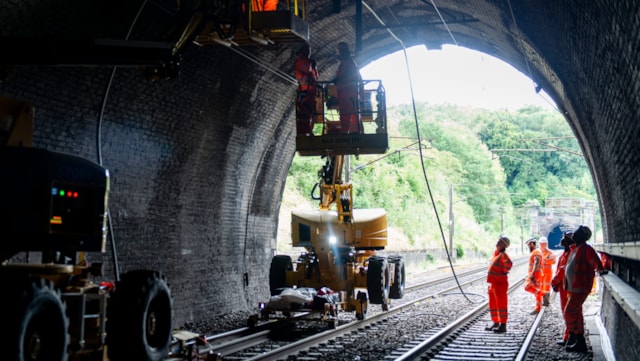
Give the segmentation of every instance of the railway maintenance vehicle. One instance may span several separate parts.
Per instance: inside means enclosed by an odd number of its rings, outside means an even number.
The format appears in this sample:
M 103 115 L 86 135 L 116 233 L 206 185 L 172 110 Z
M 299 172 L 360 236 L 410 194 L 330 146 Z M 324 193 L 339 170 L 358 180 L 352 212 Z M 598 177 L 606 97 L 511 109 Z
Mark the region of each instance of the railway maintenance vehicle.
M 267 303 L 261 303 L 258 318 L 265 320 L 271 317 L 289 317 L 296 311 L 310 311 L 311 319 L 319 319 L 335 326 L 337 311 L 355 312 L 356 319 L 365 319 L 369 303 L 378 304 L 387 311 L 391 299 L 403 298 L 405 279 L 405 266 L 402 256 L 383 257 L 376 253 L 387 246 L 387 227 L 385 209 L 353 209 L 353 187 L 349 180 L 349 155 L 382 154 L 388 150 L 385 92 L 380 80 L 364 80 L 358 85 L 360 102 L 357 107 L 359 131 L 351 133 L 334 132 L 339 123 L 335 84 L 331 82 L 318 82 L 317 108 L 313 115 L 314 123 L 313 134 L 298 134 L 296 140 L 297 151 L 302 156 L 320 156 L 327 159 L 318 174 L 319 180 L 312 191 L 312 198 L 319 201 L 319 209 L 301 209 L 292 211 L 291 234 L 293 247 L 302 247 L 306 250 L 294 261 L 290 255 L 280 254 L 274 256 L 271 262 L 269 277 L 271 300 Z M 300 290 L 304 297 L 295 297 L 295 290 Z M 300 301 L 311 298 L 311 302 L 305 303 Z M 257 322 L 255 318 L 249 320 L 250 324 Z M 288 297 L 279 297 L 284 293 Z
M 172 296 L 164 276 L 153 270 L 135 270 L 119 275 L 115 248 L 112 241 L 115 279 L 103 279 L 102 263 L 89 261 L 91 253 L 105 253 L 108 233 L 108 202 L 110 190 L 109 172 L 104 167 L 81 157 L 31 147 L 34 111 L 30 103 L 0 96 L 0 281 L 3 286 L 1 311 L 0 359 L 16 361 L 158 361 L 167 359 L 172 339 Z M 237 46 L 262 45 L 308 41 L 309 33 L 304 0 L 286 0 L 286 8 L 267 11 L 256 7 L 257 2 L 223 0 L 219 1 L 176 1 L 178 12 L 174 28 L 180 33 L 167 35 L 171 42 L 148 42 L 113 39 L 55 39 L 60 41 L 24 38 L 0 37 L 0 44 L 5 51 L 0 69 L 0 82 L 19 64 L 130 66 L 142 67 L 150 80 L 168 79 L 177 75 L 182 53 L 191 44 Z M 26 41 L 47 44 L 40 47 L 24 47 Z M 240 13 L 234 6 L 243 7 Z
M 0 340 L 2 359 L 21 361 L 108 360 L 160 361 L 165 359 L 172 336 L 172 297 L 165 278 L 154 270 L 135 270 L 116 276 L 116 280 L 102 280 L 102 264 L 88 262 L 88 252 L 104 253 L 106 249 L 108 200 L 110 188 L 109 172 L 101 166 L 81 157 L 30 147 L 34 112 L 31 104 L 5 97 L 0 97 L 0 208 L 0 281 L 3 286 L 2 333 Z

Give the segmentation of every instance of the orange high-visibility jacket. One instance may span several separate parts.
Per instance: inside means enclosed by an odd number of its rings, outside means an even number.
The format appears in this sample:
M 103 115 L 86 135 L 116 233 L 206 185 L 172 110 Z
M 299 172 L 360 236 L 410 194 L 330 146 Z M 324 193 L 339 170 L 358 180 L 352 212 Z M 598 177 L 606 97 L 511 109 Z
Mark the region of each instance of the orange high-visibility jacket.
M 487 280 L 488 283 L 508 283 L 508 273 L 512 266 L 512 262 L 510 258 L 506 253 L 495 250 L 489 266 Z
M 573 249 L 575 245 L 571 245 L 569 251 L 565 251 L 559 256 L 555 274 L 551 282 L 553 287 L 557 287 L 562 290 L 564 287 L 563 283 L 565 274 L 565 269 L 570 253 Z
M 546 273 L 552 274 L 553 266 L 554 265 L 556 261 L 556 257 L 554 253 L 550 250 L 547 247 L 546 251 L 542 252 L 543 256 L 543 264 L 542 262 L 543 270 Z
M 543 275 L 542 266 L 543 258 L 541 250 L 537 248 L 531 252 L 529 262 L 529 270 L 528 268 L 529 275 L 534 277 L 537 283 L 541 282 Z
M 565 287 L 570 292 L 590 292 L 592 288 L 596 270 L 600 271 L 603 270 L 602 264 L 595 250 L 589 245 L 585 243 L 576 246 L 574 250 L 570 253 L 565 269 Z

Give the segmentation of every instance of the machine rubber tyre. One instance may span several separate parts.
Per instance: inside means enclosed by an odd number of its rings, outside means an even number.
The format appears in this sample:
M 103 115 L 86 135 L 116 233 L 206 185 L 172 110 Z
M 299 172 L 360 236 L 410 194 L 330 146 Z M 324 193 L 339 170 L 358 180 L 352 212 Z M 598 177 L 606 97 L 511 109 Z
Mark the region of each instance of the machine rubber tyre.
M 273 257 L 271 262 L 269 276 L 269 283 L 271 295 L 276 295 L 280 293 L 281 288 L 289 286 L 286 283 L 286 270 L 292 270 L 292 258 L 288 255 L 277 255 Z
M 390 284 L 389 283 L 390 279 L 388 266 L 386 258 L 382 257 L 370 257 L 368 260 L 367 283 L 367 290 L 369 298 L 369 302 L 372 304 L 387 304 L 389 295 Z
M 366 318 L 367 312 L 367 306 L 368 301 L 366 292 L 358 291 L 357 296 L 357 298 L 356 298 L 360 305 L 361 312 L 356 312 L 356 319 L 359 320 L 363 320 Z
M 65 308 L 59 293 L 50 281 L 42 279 L 31 279 L 23 278 L 19 280 L 13 280 L 3 284 L 3 317 L 0 347 L 2 359 L 21 361 L 67 361 L 67 346 L 69 341 L 68 330 L 68 319 L 65 313 Z
M 399 299 L 403 298 L 405 285 L 405 266 L 404 261 L 402 257 L 390 257 L 388 259 L 389 263 L 393 263 L 395 265 L 394 270 L 394 282 L 390 286 L 389 298 L 393 299 Z
M 107 333 L 108 356 L 111 361 L 124 361 L 128 360 L 145 361 L 160 361 L 166 358 L 171 338 L 172 326 L 172 300 L 167 283 L 157 272 L 140 270 L 142 271 L 133 271 L 123 275 L 121 280 L 116 285 L 115 292 L 111 295 L 108 310 Z

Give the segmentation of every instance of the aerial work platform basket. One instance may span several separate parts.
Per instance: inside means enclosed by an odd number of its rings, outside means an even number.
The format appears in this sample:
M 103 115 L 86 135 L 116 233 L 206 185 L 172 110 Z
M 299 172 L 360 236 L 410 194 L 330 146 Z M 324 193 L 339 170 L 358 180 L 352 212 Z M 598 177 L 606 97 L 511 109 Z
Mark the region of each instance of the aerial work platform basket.
M 358 126 L 346 131 L 341 128 L 339 103 L 336 84 L 329 82 L 318 82 L 315 102 L 316 108 L 312 115 L 313 128 L 311 133 L 307 134 L 298 131 L 296 139 L 296 149 L 301 156 L 325 156 L 355 154 L 384 154 L 388 149 L 388 143 L 385 90 L 380 80 L 363 80 L 358 85 L 357 104 L 354 118 Z

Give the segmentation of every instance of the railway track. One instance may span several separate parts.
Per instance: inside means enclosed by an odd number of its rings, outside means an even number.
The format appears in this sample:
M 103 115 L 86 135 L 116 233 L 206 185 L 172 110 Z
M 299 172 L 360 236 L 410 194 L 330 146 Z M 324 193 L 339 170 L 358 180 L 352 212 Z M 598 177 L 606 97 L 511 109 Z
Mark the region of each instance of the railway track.
M 388 311 L 369 312 L 365 319 L 360 321 L 347 317 L 343 324 L 333 329 L 318 323 L 308 323 L 301 327 L 297 327 L 289 322 L 270 322 L 261 324 L 255 329 L 243 328 L 223 334 L 207 337 L 206 347 L 197 347 L 198 358 L 204 360 L 282 360 L 293 357 L 306 360 L 325 360 L 332 359 L 328 354 L 338 354 L 347 349 L 355 353 L 364 353 L 353 349 L 353 344 L 357 345 L 362 337 L 376 339 L 373 334 L 389 328 L 390 324 L 403 324 L 403 319 L 412 318 L 405 314 L 428 303 L 433 299 L 443 298 L 447 294 L 457 290 L 459 286 L 453 284 L 454 279 L 450 276 L 417 283 L 406 287 L 402 304 L 393 305 Z M 464 288 L 475 287 L 486 294 L 486 266 L 457 273 L 459 285 Z M 442 333 L 436 325 L 425 324 L 425 328 L 419 335 L 422 339 L 429 338 L 438 333 Z M 486 302 L 475 306 L 466 301 L 466 308 L 475 310 L 478 319 L 482 317 L 483 309 L 485 314 L 487 307 Z M 387 350 L 389 357 L 396 359 L 401 356 L 397 353 L 408 347 L 399 344 L 393 349 Z M 442 320 L 438 323 L 444 324 L 458 322 L 451 319 Z M 523 261 L 515 264 L 525 265 Z M 304 315 L 295 315 L 300 318 Z M 465 328 L 459 325 L 458 329 Z
M 484 329 L 486 325 L 487 303 L 485 302 L 450 324 L 434 333 L 429 335 L 422 341 L 416 344 L 410 344 L 385 358 L 385 360 L 407 361 L 412 360 L 500 360 L 509 361 L 525 359 L 533 338 L 543 316 L 545 308 L 532 320 L 528 317 L 519 317 L 515 323 L 512 316 L 509 335 L 489 332 Z M 524 282 L 524 278 L 510 287 L 509 294 L 512 295 L 516 291 L 520 291 Z M 516 322 L 521 327 L 512 327 Z

